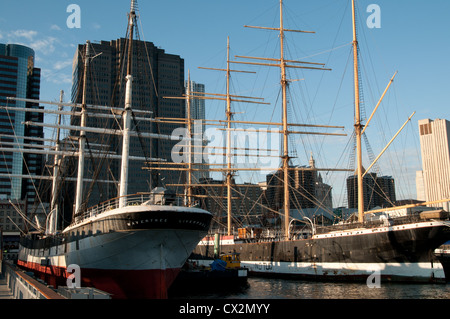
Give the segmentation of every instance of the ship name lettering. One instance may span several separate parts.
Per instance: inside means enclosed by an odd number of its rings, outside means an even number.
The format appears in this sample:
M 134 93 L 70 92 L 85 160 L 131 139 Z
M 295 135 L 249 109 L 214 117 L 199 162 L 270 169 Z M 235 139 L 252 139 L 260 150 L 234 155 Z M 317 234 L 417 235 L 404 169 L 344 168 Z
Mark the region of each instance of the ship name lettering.
M 162 218 L 160 219 L 150 219 L 150 220 L 148 219 L 136 221 L 132 221 L 131 223 L 127 223 L 128 226 L 132 225 L 136 225 L 150 222 L 167 222 L 167 219 L 162 219 Z

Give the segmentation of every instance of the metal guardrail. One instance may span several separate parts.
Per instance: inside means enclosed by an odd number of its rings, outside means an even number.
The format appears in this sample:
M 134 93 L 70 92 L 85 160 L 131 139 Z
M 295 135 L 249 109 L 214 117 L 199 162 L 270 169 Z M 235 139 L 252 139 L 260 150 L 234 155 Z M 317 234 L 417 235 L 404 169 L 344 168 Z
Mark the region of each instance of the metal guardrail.
M 2 261 L 2 273 L 6 280 L 7 285 L 10 290 L 12 294 L 14 299 L 67 299 L 57 293 L 53 290 L 35 279 L 22 270 L 18 268 L 14 265 L 7 261 Z
M 412 214 L 412 215 L 397 217 L 393 217 L 386 219 L 381 219 L 369 221 L 365 221 L 364 223 L 356 222 L 352 222 L 330 225 L 326 225 L 314 224 L 315 234 L 321 234 L 333 231 L 343 231 L 358 228 L 363 228 L 368 229 L 386 226 L 396 226 L 405 224 L 422 222 L 426 220 L 435 220 L 433 219 L 424 219 L 420 217 L 420 214 Z M 249 228 L 260 228 L 261 230 L 258 234 L 249 238 L 258 240 L 262 239 L 267 240 L 277 240 L 284 239 L 285 235 L 283 229 L 278 229 L 262 227 L 246 227 Z M 208 236 L 214 236 L 215 233 L 223 236 L 227 235 L 227 229 L 218 228 L 216 229 L 211 229 Z M 293 234 L 298 235 L 298 234 L 303 235 L 308 234 L 303 229 L 311 229 L 311 224 L 308 225 L 299 232 L 293 231 Z M 234 229 L 232 235 L 236 239 L 238 239 L 238 235 Z M 450 223 L 448 220 L 443 222 L 450 227 Z M 242 228 L 246 228 L 244 225 Z M 311 234 L 307 235 L 311 237 Z
M 26 272 L 15 265 L 7 261 L 1 261 L 1 272 L 6 282 L 7 287 L 10 291 L 13 299 L 75 299 L 111 299 L 111 295 L 109 293 L 90 287 L 69 288 L 65 286 L 61 286 L 56 290 L 51 288 L 44 283 L 34 278 L 32 274 Z
M 116 197 L 106 201 L 99 204 L 88 209 L 81 215 L 76 219 L 80 221 L 85 219 L 94 217 L 100 215 L 100 214 L 114 209 L 119 208 L 120 197 Z M 126 200 L 127 206 L 136 205 L 140 205 L 146 201 L 151 200 L 151 194 L 144 194 L 140 195 L 133 195 L 125 196 Z
M 178 197 L 174 198 L 165 198 L 164 194 L 156 193 L 144 193 L 140 194 L 136 194 L 113 198 L 87 209 L 87 210 L 75 219 L 74 224 L 78 224 L 87 219 L 95 217 L 114 209 L 119 208 L 120 200 L 125 197 L 126 206 L 140 205 L 146 202 L 150 201 L 154 205 L 165 205 L 167 204 L 180 205 L 181 200 L 182 199 Z

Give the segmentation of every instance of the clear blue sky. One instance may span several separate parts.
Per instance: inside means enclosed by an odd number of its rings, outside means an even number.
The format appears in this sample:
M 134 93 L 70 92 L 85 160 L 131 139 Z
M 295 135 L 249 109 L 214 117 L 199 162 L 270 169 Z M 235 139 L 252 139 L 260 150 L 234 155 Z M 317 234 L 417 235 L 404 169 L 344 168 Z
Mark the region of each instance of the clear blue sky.
M 398 70 L 396 78 L 367 132 L 371 147 L 376 156 L 414 110 L 415 116 L 380 161 L 382 174 L 395 176 L 398 199 L 415 197 L 415 171 L 421 169 L 420 150 L 417 121 L 424 118 L 444 118 L 450 120 L 450 27 L 448 21 L 450 0 L 421 1 L 417 0 L 361 0 L 357 3 L 359 20 L 358 30 L 362 59 L 361 67 L 366 113 L 368 117 L 392 75 Z M 227 36 L 230 37 L 232 59 L 236 55 L 267 57 L 278 57 L 278 38 L 276 32 L 243 28 L 244 25 L 279 27 L 278 0 L 215 1 L 207 0 L 174 0 L 156 1 L 142 0 L 138 3 L 140 18 L 140 39 L 153 42 L 168 53 L 180 55 L 185 61 L 185 70 L 190 70 L 192 80 L 206 84 L 206 92 L 225 93 L 225 78 L 223 73 L 198 69 L 198 67 L 225 68 Z M 323 0 L 311 1 L 285 0 L 285 28 L 316 31 L 316 34 L 289 33 L 287 40 L 286 58 L 325 63 L 333 71 L 291 71 L 291 78 L 304 80 L 291 83 L 294 122 L 343 125 L 347 134 L 351 134 L 353 117 L 352 73 L 350 56 L 351 22 L 350 0 Z M 0 1 L 0 43 L 21 43 L 36 50 L 36 66 L 42 69 L 41 100 L 58 100 L 60 90 L 66 91 L 66 101 L 70 98 L 72 61 L 76 45 L 89 41 L 110 40 L 125 36 L 129 1 L 41 0 Z M 234 68 L 258 71 L 257 75 L 233 74 L 232 88 L 235 94 L 264 97 L 272 106 L 235 105 L 236 112 L 247 112 L 236 119 L 251 120 L 279 120 L 280 109 L 273 110 L 279 90 L 279 76 L 274 68 L 256 68 L 233 65 Z M 296 136 L 298 158 L 295 163 L 305 165 L 312 151 L 318 167 L 347 167 L 347 160 L 340 159 L 348 138 L 313 138 Z M 66 8 L 73 3 L 81 8 L 81 28 L 69 28 L 66 22 L 71 13 Z M 365 21 L 373 13 L 365 11 L 371 3 L 380 7 L 381 28 L 369 28 Z M 211 102 L 207 104 L 207 117 L 224 118 L 224 102 Z M 344 181 L 341 175 L 323 175 L 333 184 L 335 200 Z M 397 168 L 390 168 L 390 162 L 397 164 Z M 407 176 L 400 178 L 400 171 Z

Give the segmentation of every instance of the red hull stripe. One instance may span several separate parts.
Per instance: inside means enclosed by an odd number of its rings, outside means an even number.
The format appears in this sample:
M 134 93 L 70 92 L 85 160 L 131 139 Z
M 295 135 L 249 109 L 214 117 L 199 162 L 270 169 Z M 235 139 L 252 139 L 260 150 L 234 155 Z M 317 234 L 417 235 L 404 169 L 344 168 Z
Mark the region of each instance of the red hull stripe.
M 168 290 L 181 269 L 174 269 L 130 270 L 88 269 L 82 267 L 81 272 L 81 285 L 84 287 L 93 287 L 111 294 L 113 299 L 166 299 Z M 54 287 L 61 286 L 68 286 L 66 281 L 69 274 L 64 267 L 45 266 L 35 263 L 18 261 L 19 266 L 35 273 L 35 275 Z

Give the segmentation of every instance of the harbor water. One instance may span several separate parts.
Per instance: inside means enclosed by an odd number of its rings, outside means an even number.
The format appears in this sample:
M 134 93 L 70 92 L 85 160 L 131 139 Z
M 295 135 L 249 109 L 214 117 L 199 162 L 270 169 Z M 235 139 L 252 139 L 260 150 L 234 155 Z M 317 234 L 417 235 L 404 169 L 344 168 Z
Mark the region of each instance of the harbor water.
M 418 284 L 396 283 L 381 283 L 378 285 L 362 283 L 336 282 L 318 282 L 297 280 L 249 277 L 247 286 L 225 291 L 214 291 L 205 293 L 199 292 L 188 292 L 169 297 L 175 299 L 285 299 L 368 299 L 383 299 L 388 300 L 397 299 L 425 299 L 429 300 L 436 299 L 445 299 L 450 300 L 450 283 L 446 284 Z

